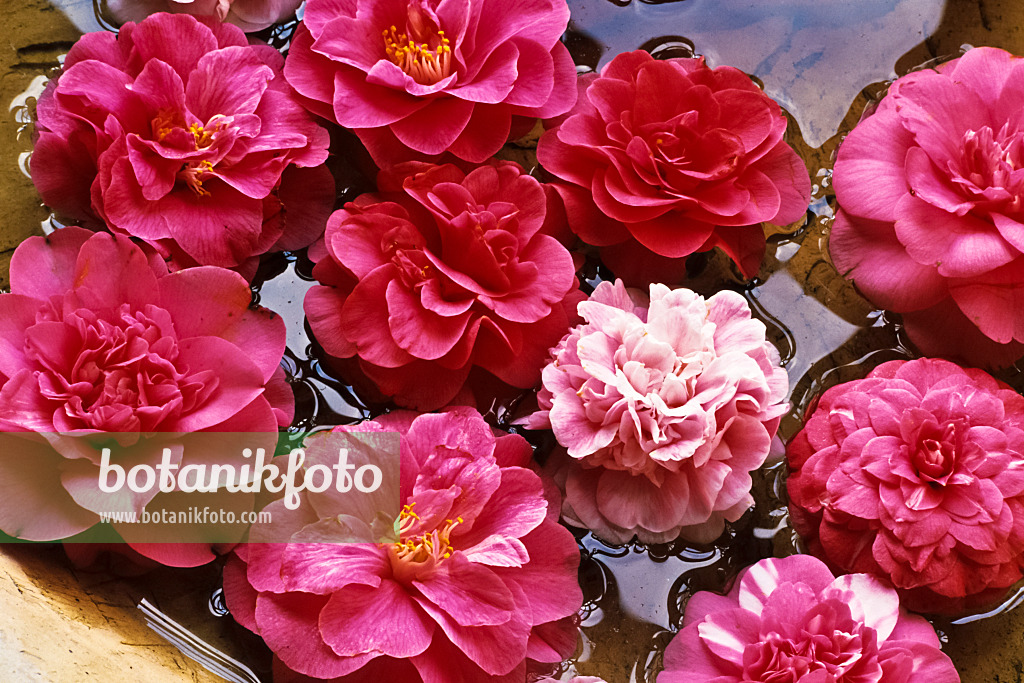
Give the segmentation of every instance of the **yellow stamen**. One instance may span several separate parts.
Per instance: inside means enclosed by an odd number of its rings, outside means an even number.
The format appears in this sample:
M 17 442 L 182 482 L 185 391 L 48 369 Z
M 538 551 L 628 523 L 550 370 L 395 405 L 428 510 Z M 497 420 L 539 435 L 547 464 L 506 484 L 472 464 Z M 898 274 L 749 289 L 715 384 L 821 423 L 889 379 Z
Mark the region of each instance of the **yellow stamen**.
M 391 26 L 388 30 L 382 31 L 387 58 L 398 66 L 420 84 L 429 85 L 448 77 L 451 73 L 451 50 L 450 41 L 442 30 L 438 30 L 435 36 L 426 38 L 429 42 L 416 43 L 406 32 L 399 34 L 396 26 Z M 432 48 L 430 43 L 435 43 Z
M 441 528 L 410 538 L 404 538 L 393 545 L 393 554 L 397 559 L 410 563 L 436 563 L 444 559 L 450 558 L 453 551 L 450 541 L 450 535 L 455 528 L 464 521 L 462 517 L 458 517 L 454 520 L 448 519 Z M 399 517 L 399 531 L 401 536 L 405 536 L 421 518 L 412 509 L 414 503 L 402 508 Z

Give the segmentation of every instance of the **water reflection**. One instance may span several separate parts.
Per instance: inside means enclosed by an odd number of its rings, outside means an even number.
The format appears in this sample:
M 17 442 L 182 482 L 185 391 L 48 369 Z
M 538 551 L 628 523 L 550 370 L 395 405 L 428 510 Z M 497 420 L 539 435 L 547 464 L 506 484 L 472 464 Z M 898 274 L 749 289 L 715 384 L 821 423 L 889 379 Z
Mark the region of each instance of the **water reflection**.
M 820 147 L 835 134 L 849 107 L 866 84 L 895 78 L 894 66 L 904 54 L 922 42 L 941 21 L 944 3 L 936 0 L 862 0 L 855 2 L 796 0 L 773 2 L 750 2 L 746 0 L 689 0 L 675 3 L 611 2 L 604 0 L 568 0 L 576 26 L 583 27 L 603 48 L 600 64 L 606 63 L 616 54 L 643 46 L 651 36 L 684 35 L 712 65 L 729 64 L 759 77 L 767 92 L 794 115 L 809 146 Z

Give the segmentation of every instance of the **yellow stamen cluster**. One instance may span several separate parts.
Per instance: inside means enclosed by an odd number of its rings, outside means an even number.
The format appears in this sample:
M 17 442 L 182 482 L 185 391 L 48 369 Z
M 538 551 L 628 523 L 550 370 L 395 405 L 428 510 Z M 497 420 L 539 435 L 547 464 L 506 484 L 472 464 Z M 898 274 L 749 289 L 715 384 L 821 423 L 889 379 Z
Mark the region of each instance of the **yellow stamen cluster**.
M 208 147 L 213 143 L 215 133 L 219 130 L 219 126 L 215 126 L 209 129 L 197 123 L 190 125 L 188 129 L 193 135 L 195 139 L 195 144 L 197 149 Z
M 165 110 L 161 110 L 152 122 L 154 133 L 158 141 L 162 141 L 176 129 L 180 127 L 180 115 Z
M 451 556 L 453 549 L 450 542 L 450 536 L 454 528 L 465 521 L 461 516 L 453 520 L 446 520 L 442 527 L 431 532 L 410 538 L 401 540 L 394 544 L 393 553 L 396 558 L 404 561 L 413 563 L 438 562 Z M 415 503 L 402 507 L 399 518 L 399 533 L 403 537 L 420 518 L 413 510 Z
M 186 164 L 179 173 L 179 177 L 181 177 L 190 189 L 198 196 L 210 196 L 210 192 L 203 187 L 204 176 L 213 170 L 213 163 L 207 160 Z
M 389 59 L 417 82 L 426 85 L 435 83 L 451 75 L 451 50 L 450 41 L 442 30 L 437 31 L 437 45 L 433 48 L 426 42 L 417 43 L 405 33 L 399 34 L 395 25 L 383 32 L 386 53 Z

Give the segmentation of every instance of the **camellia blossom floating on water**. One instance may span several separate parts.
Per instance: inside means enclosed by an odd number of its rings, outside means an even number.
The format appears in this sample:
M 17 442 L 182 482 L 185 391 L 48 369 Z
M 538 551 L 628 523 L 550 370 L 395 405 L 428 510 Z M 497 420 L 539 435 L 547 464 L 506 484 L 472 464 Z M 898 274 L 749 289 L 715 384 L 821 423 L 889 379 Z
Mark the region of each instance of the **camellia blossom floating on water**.
M 412 161 L 391 173 L 379 176 L 379 194 L 363 195 L 330 218 L 324 241 L 311 247 L 310 256 L 317 264 L 312 274 L 324 285 L 310 289 L 303 304 L 313 333 L 328 354 L 337 358 L 357 357 L 360 370 L 399 405 L 427 410 L 442 407 L 454 399 L 476 367 L 513 386 L 526 389 L 537 383 L 548 351 L 568 329 L 580 298 L 571 255 L 557 240 L 545 233 L 546 197 L 540 183 L 510 162 L 496 162 L 465 173 L 452 165 L 436 166 Z
M 547 118 L 569 111 L 576 98 L 576 69 L 560 38 L 567 26 L 569 11 L 564 0 L 309 0 L 291 45 L 285 69 L 288 78 L 313 112 L 354 130 L 379 165 L 449 152 L 466 161 L 481 162 L 494 155 L 509 138 L 514 117 Z
M 577 579 L 579 552 L 573 536 L 557 522 L 557 511 L 547 501 L 541 477 L 528 468 L 533 451 L 523 437 L 493 432 L 476 411 L 461 407 L 445 413 L 420 415 L 399 410 L 353 427 L 348 431 L 398 431 L 401 436 L 401 541 L 393 545 L 295 543 L 242 545 L 226 568 L 224 586 L 228 608 L 240 623 L 262 636 L 283 665 L 303 675 L 300 679 L 282 674 L 279 680 L 371 680 L 434 683 L 523 683 L 528 659 L 554 664 L 573 652 L 576 646 L 575 614 L 583 602 Z
M 734 291 L 721 292 L 706 300 L 688 289 L 670 290 L 663 285 L 651 285 L 649 298 L 618 283 L 602 282 L 578 309 L 586 322 L 570 331 L 552 352 L 552 360 L 543 370 L 543 387 L 537 399 L 541 409 L 524 422 L 531 429 L 550 428 L 566 452 L 556 452 L 549 461 L 564 492 L 563 517 L 572 524 L 589 528 L 606 540 L 622 544 L 637 535 L 642 542 L 659 543 L 679 537 L 708 543 L 723 533 L 725 521 L 736 521 L 752 504 L 750 473 L 763 464 L 782 415 L 786 412 L 787 377 L 775 348 L 765 340 L 765 324 L 751 318 L 746 300 Z
M 102 228 L 144 239 L 178 267 L 200 264 L 240 269 L 251 276 L 262 253 L 306 246 L 321 234 L 334 202 L 334 180 L 322 164 L 327 158 L 328 135 L 300 105 L 281 74 L 282 56 L 268 45 L 249 45 L 244 34 L 232 25 L 202 22 L 188 15 L 155 14 L 139 24 L 126 24 L 117 35 L 106 32 L 85 34 L 70 50 L 60 74 L 38 101 L 39 134 L 31 162 L 32 177 L 44 201 L 53 209 L 92 228 Z
M 913 72 L 896 80 L 874 111 L 857 125 L 840 146 L 833 177 L 839 208 L 828 246 L 835 265 L 873 303 L 902 314 L 909 337 L 927 355 L 944 356 L 983 366 L 1008 364 L 1024 353 L 1024 167 L 1024 124 L 1021 113 L 1021 90 L 1024 86 L 1022 60 L 996 48 L 976 48 L 936 69 Z
M 764 256 L 765 238 L 760 223 L 790 224 L 806 213 L 810 196 L 810 179 L 802 160 L 782 139 L 788 123 L 780 108 L 743 73 L 731 67 L 709 68 L 702 58 L 657 60 L 641 50 L 617 55 L 598 75 L 581 76 L 581 95 L 570 115 L 542 136 L 537 152 L 541 165 L 567 183 L 556 186 L 565 203 L 571 228 L 586 242 L 602 248 L 602 259 L 626 283 L 679 282 L 684 272 L 680 257 L 720 246 L 748 277 L 754 277 Z
M 844 383 L 827 390 L 788 449 L 790 472 L 788 484 L 792 525 L 804 538 L 811 552 L 843 571 L 872 573 L 888 578 L 901 593 L 908 608 L 925 612 L 953 612 L 996 600 L 1023 575 L 1024 559 L 1024 397 L 980 370 L 962 368 L 940 359 L 885 362 L 862 380 Z
M 141 21 L 150 15 L 159 12 L 186 13 L 195 16 L 213 16 L 222 21 L 226 21 L 237 26 L 246 32 L 259 31 L 293 16 L 303 0 L 106 0 L 106 6 L 111 15 L 120 23 Z
M 949 658 L 939 650 L 939 640 L 930 623 L 901 609 L 898 595 L 884 582 L 867 574 L 856 574 L 834 577 L 824 564 L 811 556 L 797 555 L 779 559 L 765 559 L 744 570 L 727 596 L 699 591 L 687 601 L 682 629 L 665 650 L 665 670 L 656 678 L 658 683 L 775 681 L 885 683 L 957 683 L 961 680 Z
M 0 295 L 0 431 L 64 433 L 116 432 L 147 435 L 157 432 L 187 433 L 209 431 L 274 433 L 291 422 L 294 400 L 279 365 L 286 344 L 283 319 L 264 308 L 250 308 L 251 292 L 241 275 L 221 268 L 201 267 L 169 274 L 165 264 L 154 252 L 135 246 L 128 238 L 69 227 L 46 237 L 31 237 L 17 248 L 11 262 L 11 293 Z M 161 492 L 128 493 L 116 498 L 98 493 L 99 463 L 80 453 L 26 445 L 32 454 L 0 449 L 0 530 L 28 540 L 61 540 L 99 523 L 100 514 L 123 509 L 139 512 Z M 213 558 L 208 549 L 156 545 L 136 548 L 154 559 L 173 564 L 196 564 Z M 176 455 L 175 465 L 188 466 L 189 449 Z

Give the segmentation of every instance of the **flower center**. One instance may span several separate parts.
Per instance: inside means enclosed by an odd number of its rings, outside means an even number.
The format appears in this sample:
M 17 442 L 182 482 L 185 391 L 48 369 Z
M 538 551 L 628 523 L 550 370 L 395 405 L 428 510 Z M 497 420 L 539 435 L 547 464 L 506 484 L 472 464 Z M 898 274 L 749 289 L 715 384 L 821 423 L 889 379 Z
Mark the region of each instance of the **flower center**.
M 936 485 L 944 485 L 947 477 L 952 473 L 956 462 L 956 424 L 949 423 L 940 431 L 936 429 L 924 431 L 919 435 L 918 445 L 913 457 L 913 463 L 922 479 Z
M 464 521 L 461 517 L 446 520 L 442 526 L 431 531 L 419 534 L 413 533 L 413 529 L 422 522 L 421 518 L 414 510 L 415 502 L 402 507 L 398 522 L 400 540 L 392 545 L 390 553 L 392 567 L 395 578 L 401 581 L 420 577 L 431 571 L 452 554 L 453 550 L 450 540 L 450 535 L 455 528 Z
M 977 130 L 968 130 L 962 138 L 962 177 L 961 184 L 974 194 L 983 194 L 987 199 L 1008 201 L 1013 209 L 1021 209 L 1021 193 L 1024 189 L 1024 136 L 1019 132 L 1009 132 L 1007 123 L 997 133 L 987 126 Z
M 213 163 L 207 160 L 195 161 L 184 164 L 177 174 L 176 178 L 184 182 L 196 195 L 201 197 L 210 196 L 210 191 L 203 189 L 203 183 L 206 178 L 212 171 L 213 167 Z
M 425 85 L 431 85 L 450 76 L 452 62 L 450 41 L 436 23 L 436 15 L 421 3 L 413 2 L 409 8 L 405 32 L 400 33 L 394 25 L 382 32 L 386 54 L 389 60 L 398 66 L 418 83 Z

